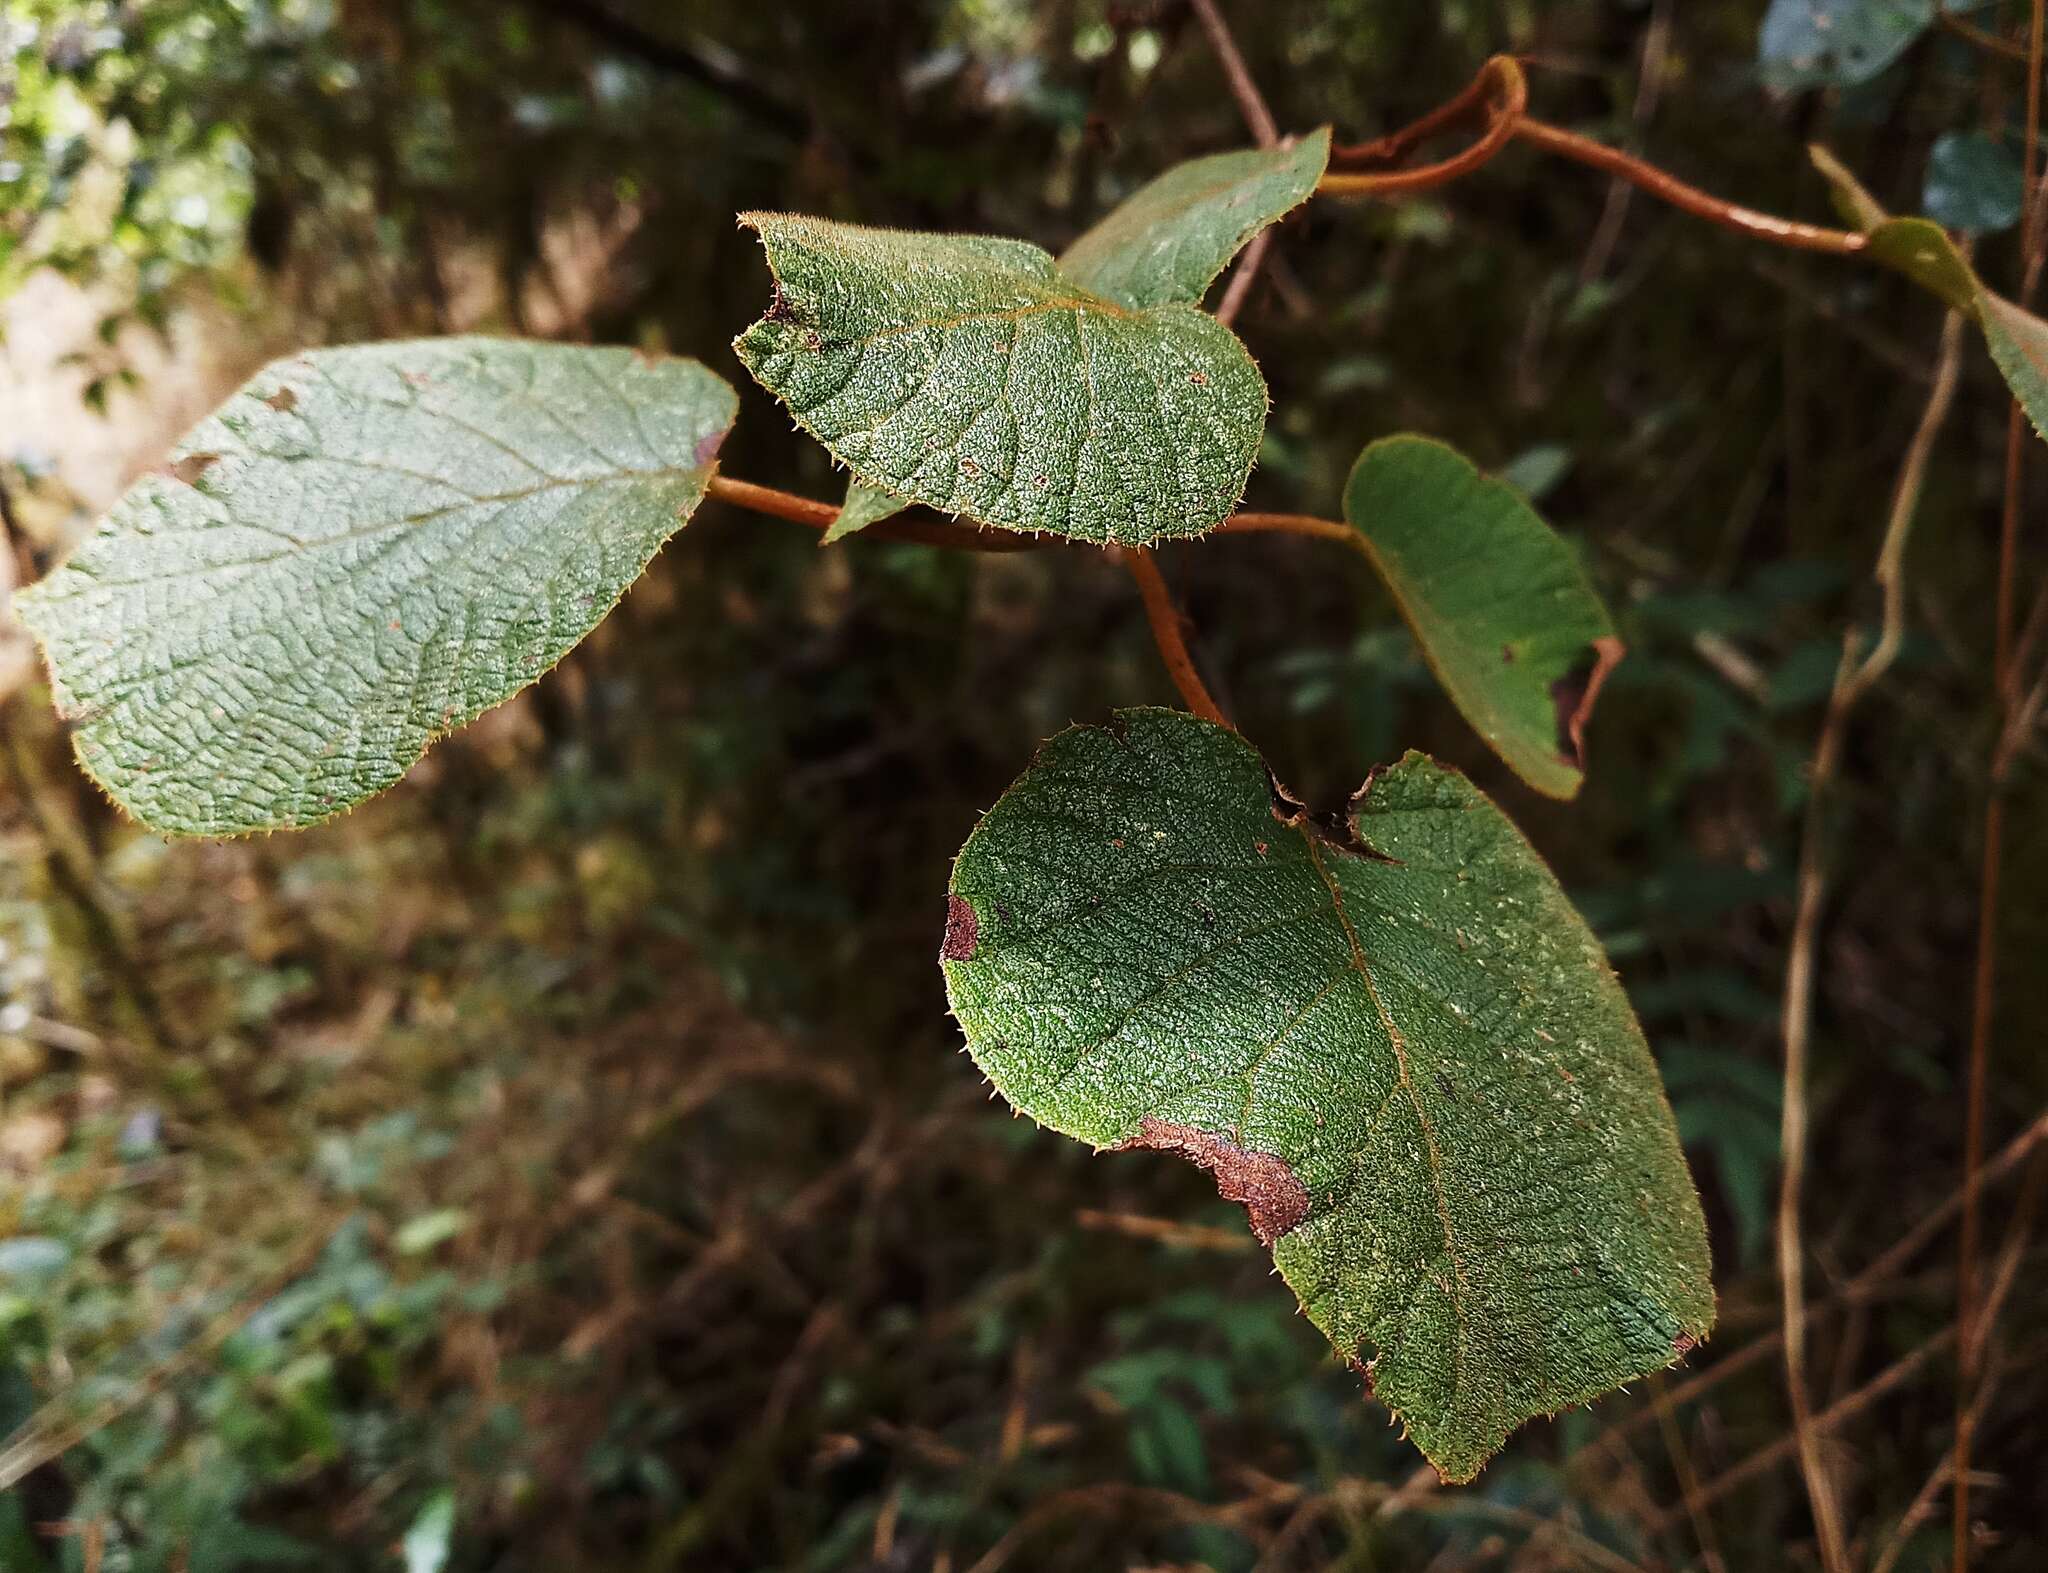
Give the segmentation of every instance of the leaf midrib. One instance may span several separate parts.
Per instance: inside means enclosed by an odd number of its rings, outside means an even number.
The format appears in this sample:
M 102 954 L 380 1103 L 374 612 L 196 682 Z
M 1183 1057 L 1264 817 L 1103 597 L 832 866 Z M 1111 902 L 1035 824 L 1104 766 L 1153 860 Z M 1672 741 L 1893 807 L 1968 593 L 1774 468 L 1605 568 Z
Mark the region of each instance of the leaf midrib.
M 1463 1387 L 1467 1337 L 1464 1300 L 1469 1291 L 1465 1268 L 1459 1251 L 1443 1176 L 1443 1162 L 1434 1123 L 1428 1114 L 1413 1081 L 1404 1038 L 1382 995 L 1358 934 L 1345 907 L 1340 886 L 1327 867 L 1313 833 L 1301 825 L 1291 827 L 1301 838 L 1311 865 L 1327 889 L 1350 948 L 1352 964 L 1361 975 L 1387 1037 L 1396 1062 L 1398 1084 L 1406 1093 L 1422 1131 L 1438 1216 L 1445 1238 L 1445 1250 L 1457 1279 L 1458 1292 L 1451 1303 L 1457 1327 L 1452 1384 L 1453 1402 Z
M 471 508 L 506 505 L 556 490 L 597 487 L 631 481 L 664 481 L 700 475 L 708 477 L 716 465 L 621 470 L 611 475 L 579 478 L 551 478 L 533 486 L 496 494 L 463 494 L 462 499 L 418 513 L 366 523 L 341 532 L 308 540 L 289 537 L 293 544 L 288 549 L 261 556 L 196 565 L 180 570 L 153 573 L 138 579 L 109 580 L 96 577 L 86 565 L 72 564 L 90 583 L 90 590 L 112 590 L 138 588 L 237 569 L 254 569 L 290 561 L 324 547 L 375 537 L 404 527 L 421 525 Z M 227 524 L 277 534 L 266 527 L 232 517 L 231 511 Z M 201 494 L 226 508 L 226 500 L 213 494 Z M 61 598 L 40 593 L 36 598 L 48 603 Z M 460 491 L 452 482 L 439 483 Z M 34 586 L 24 597 L 42 589 Z

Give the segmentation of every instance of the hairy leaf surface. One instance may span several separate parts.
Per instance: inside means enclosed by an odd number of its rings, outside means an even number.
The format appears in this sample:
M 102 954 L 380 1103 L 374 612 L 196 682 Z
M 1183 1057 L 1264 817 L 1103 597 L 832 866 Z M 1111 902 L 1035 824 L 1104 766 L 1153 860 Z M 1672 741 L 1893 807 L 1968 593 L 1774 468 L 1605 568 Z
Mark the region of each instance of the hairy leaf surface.
M 838 514 L 821 539 L 820 545 L 833 544 L 903 510 L 908 505 L 902 497 L 878 487 L 871 486 L 855 479 L 849 481 L 845 498 Z
M 1058 266 L 1068 280 L 1134 309 L 1175 302 L 1196 304 L 1234 255 L 1258 233 L 1309 198 L 1327 166 L 1331 137 L 1327 126 L 1285 145 L 1215 155 L 1182 163 L 1145 185 L 1079 238 L 1060 257 Z
M 1345 492 L 1345 517 L 1359 532 L 1435 673 L 1465 717 L 1517 774 L 1539 790 L 1562 799 L 1576 795 L 1582 780 L 1582 732 L 1604 676 L 1623 653 L 1610 618 L 1571 550 L 1514 488 L 1481 472 L 1451 447 L 1425 438 L 1401 435 L 1368 445 L 1351 473 Z
M 647 361 L 629 350 L 451 338 L 313 351 L 272 363 L 183 441 L 167 471 L 138 481 L 63 568 L 20 599 L 23 616 L 45 645 L 59 709 L 74 720 L 78 759 L 121 805 L 153 829 L 212 836 L 312 823 L 352 806 L 397 781 L 433 741 L 536 680 L 596 625 L 700 501 L 736 406 L 732 389 L 695 361 Z
M 1516 1427 L 1668 1365 L 1711 1330 L 1714 1308 L 1704 1223 L 1655 1068 L 1626 999 L 1596 942 L 1540 859 L 1496 808 L 1461 776 L 1415 754 L 1372 777 L 1337 832 L 1276 801 L 1263 760 L 1235 733 L 1175 711 L 1138 710 L 1057 736 L 975 829 L 955 864 L 943 963 L 950 999 L 976 1061 L 1017 1109 L 1099 1148 L 1150 1146 L 1176 1151 L 1212 1170 L 1224 1195 L 1241 1200 L 1309 1317 L 1368 1378 L 1446 1479 L 1468 1480 Z
M 1189 305 L 1131 308 L 1074 285 L 1041 248 L 1013 239 L 892 232 L 798 216 L 755 213 L 741 219 L 760 233 L 778 288 L 768 313 L 734 343 L 750 372 L 862 480 L 933 507 L 1011 529 L 1129 545 L 1205 533 L 1225 517 L 1240 496 L 1263 430 L 1267 392 L 1257 368 L 1231 330 Z

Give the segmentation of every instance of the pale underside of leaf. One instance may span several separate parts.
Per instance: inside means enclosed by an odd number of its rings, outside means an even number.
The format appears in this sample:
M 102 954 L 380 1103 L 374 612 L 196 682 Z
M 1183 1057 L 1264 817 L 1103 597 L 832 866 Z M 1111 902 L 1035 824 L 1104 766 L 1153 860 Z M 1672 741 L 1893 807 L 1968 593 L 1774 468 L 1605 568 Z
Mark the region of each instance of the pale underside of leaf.
M 1259 232 L 1308 199 L 1327 166 L 1331 137 L 1327 127 L 1278 146 L 1213 155 L 1176 166 L 1139 189 L 1077 240 L 1058 259 L 1062 275 L 1094 293 L 1134 308 L 1176 302 L 1196 304 L 1234 255 Z
M 73 723 L 78 759 L 119 804 L 152 829 L 217 836 L 315 823 L 395 783 L 433 741 L 537 679 L 597 624 L 700 501 L 736 407 L 733 390 L 700 364 L 611 349 L 452 338 L 313 351 L 272 363 L 183 441 L 166 470 L 138 481 L 64 567 L 20 600 L 24 617 L 43 643 L 59 708 Z
M 1354 467 L 1345 491 L 1345 513 L 1387 583 L 1436 675 L 1468 721 L 1523 780 L 1548 795 L 1569 799 L 1582 783 L 1583 733 L 1603 679 L 1623 653 L 1611 620 L 1569 545 L 1553 531 L 1516 489 L 1480 471 L 1451 447 L 1425 438 L 1398 435 L 1369 445 Z
M 953 1008 L 977 1063 L 1017 1109 L 1098 1147 L 1171 1147 L 1214 1171 L 1225 1194 L 1242 1199 L 1311 1320 L 1354 1362 L 1447 1479 L 1468 1480 L 1516 1427 L 1668 1365 L 1709 1332 L 1715 1313 L 1704 1224 L 1656 1071 L 1627 1002 L 1598 945 L 1539 858 L 1495 807 L 1458 775 L 1416 755 L 1376 775 L 1356 801 L 1344 844 L 1276 799 L 1262 760 L 1237 734 L 1176 712 L 1152 710 L 1058 736 L 978 826 L 957 860 L 943 966 Z
M 1189 305 L 1126 308 L 1061 278 L 1049 253 L 1021 241 L 879 230 L 790 215 L 747 214 L 741 220 L 760 234 L 778 286 L 768 314 L 734 342 L 750 372 L 860 480 L 952 514 L 1011 529 L 1129 545 L 1204 533 L 1222 521 L 1240 497 L 1263 430 L 1267 393 L 1257 367 L 1229 329 Z
M 1937 0 L 1772 0 L 1759 32 L 1759 61 L 1766 84 L 1788 92 L 1818 86 L 1852 86 L 1871 80 L 1893 63 L 1933 22 Z
M 832 545 L 882 520 L 893 516 L 909 506 L 907 500 L 891 492 L 854 479 L 849 481 L 845 498 L 838 514 L 821 538 L 820 545 Z

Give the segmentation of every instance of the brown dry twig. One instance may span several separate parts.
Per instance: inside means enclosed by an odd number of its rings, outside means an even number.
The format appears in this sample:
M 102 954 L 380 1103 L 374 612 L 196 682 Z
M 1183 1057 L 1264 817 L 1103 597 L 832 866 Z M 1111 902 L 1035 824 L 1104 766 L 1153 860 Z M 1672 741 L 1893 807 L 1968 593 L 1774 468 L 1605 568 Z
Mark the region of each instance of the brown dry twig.
M 1793 1416 L 1793 1436 L 1816 1527 L 1822 1564 L 1831 1573 L 1847 1568 L 1846 1533 L 1814 1428 L 1807 1383 L 1805 1349 L 1804 1250 L 1801 1233 L 1801 1197 L 1807 1147 L 1807 1073 L 1820 924 L 1827 888 L 1825 840 L 1829 791 L 1839 767 L 1851 713 L 1890 666 L 1903 640 L 1905 617 L 1903 558 L 1934 444 L 1951 408 L 1959 375 L 1964 315 L 1952 310 L 1944 321 L 1934 383 L 1902 465 L 1875 572 L 1884 600 L 1882 632 L 1867 657 L 1859 659 L 1856 634 L 1847 637 L 1810 773 L 1801 844 L 1797 900 L 1783 1002 L 1784 1063 L 1781 1138 L 1782 1162 L 1777 1218 L 1777 1248 L 1787 1389 Z

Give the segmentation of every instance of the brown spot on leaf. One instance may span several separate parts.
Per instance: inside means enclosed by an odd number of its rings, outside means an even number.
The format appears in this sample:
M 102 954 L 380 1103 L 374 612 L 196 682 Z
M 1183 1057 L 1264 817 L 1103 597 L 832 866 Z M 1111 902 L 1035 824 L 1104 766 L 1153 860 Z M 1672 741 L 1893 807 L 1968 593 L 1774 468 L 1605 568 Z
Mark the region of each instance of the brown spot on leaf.
M 262 401 L 268 409 L 280 413 L 288 413 L 295 409 L 298 401 L 296 393 L 289 387 L 282 387 Z
M 1673 1343 L 1672 1352 L 1674 1359 L 1682 1358 L 1698 1345 L 1699 1340 L 1693 1335 L 1688 1333 L 1680 1333 Z
M 1363 1360 L 1354 1355 L 1346 1358 L 1348 1366 L 1363 1384 L 1365 1395 L 1372 1398 L 1375 1390 L 1374 1375 L 1371 1361 Z
M 1189 380 L 1192 385 L 1200 387 L 1208 386 L 1209 380 L 1205 373 L 1198 370 L 1190 373 Z
M 778 280 L 774 285 L 772 298 L 763 315 L 763 322 L 777 323 L 791 320 L 796 316 Z
M 1120 1144 L 1119 1150 L 1143 1147 L 1175 1152 L 1214 1174 L 1220 1196 L 1244 1205 L 1253 1234 L 1268 1247 L 1303 1221 L 1310 1209 L 1310 1196 L 1304 1184 L 1281 1158 L 1274 1154 L 1245 1149 L 1224 1136 L 1146 1116 L 1137 1135 Z
M 201 452 L 182 456 L 166 466 L 166 472 L 174 479 L 189 486 L 195 485 L 200 477 L 221 458 L 220 454 L 212 452 Z
M 1513 665 L 1517 659 L 1517 654 L 1512 644 L 1504 644 L 1501 648 L 1501 658 L 1504 664 Z
M 1557 746 L 1560 757 L 1573 767 L 1583 767 L 1583 733 L 1605 679 L 1627 652 L 1619 638 L 1607 636 L 1594 640 L 1579 663 L 1549 686 L 1556 709 Z
M 956 893 L 948 896 L 948 908 L 941 953 L 941 960 L 960 961 L 972 960 L 976 953 L 978 942 L 978 917 L 972 905 Z

